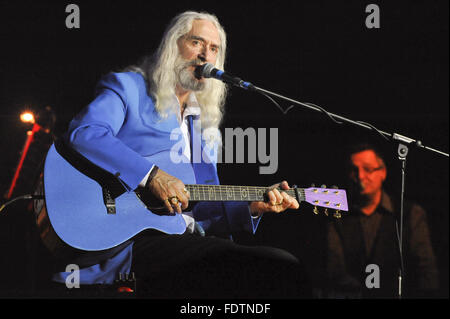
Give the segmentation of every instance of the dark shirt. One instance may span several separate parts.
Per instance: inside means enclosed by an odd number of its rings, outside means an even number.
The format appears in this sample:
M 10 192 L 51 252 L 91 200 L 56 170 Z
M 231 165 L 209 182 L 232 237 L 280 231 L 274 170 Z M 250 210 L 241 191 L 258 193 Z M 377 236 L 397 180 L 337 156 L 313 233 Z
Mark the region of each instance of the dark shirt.
M 328 251 L 327 272 L 331 294 L 337 297 L 376 297 L 389 298 L 398 296 L 398 276 L 401 263 L 400 259 L 396 219 L 399 217 L 391 199 L 384 191 L 380 204 L 372 214 L 368 216 L 359 211 L 355 210 L 341 219 L 330 222 L 328 229 Z M 414 297 L 423 296 L 438 289 L 438 273 L 425 212 L 420 206 L 407 203 L 404 210 L 403 251 L 403 296 L 406 288 L 408 296 Z M 365 271 L 368 264 L 375 264 L 379 266 L 380 274 L 380 288 L 367 288 L 365 280 L 369 274 Z

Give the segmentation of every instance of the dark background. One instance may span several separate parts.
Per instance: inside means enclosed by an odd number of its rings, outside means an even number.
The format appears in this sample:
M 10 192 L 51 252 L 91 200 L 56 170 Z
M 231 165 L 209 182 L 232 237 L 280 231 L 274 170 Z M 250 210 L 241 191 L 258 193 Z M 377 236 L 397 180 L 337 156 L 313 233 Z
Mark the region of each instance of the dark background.
M 261 87 L 303 102 L 315 103 L 332 112 L 354 119 L 368 122 L 389 133 L 396 132 L 421 141 L 428 146 L 448 152 L 448 1 L 311 1 L 229 1 L 223 2 L 201 1 L 155 4 L 149 1 L 0 1 L 0 39 L 1 43 L 0 82 L 0 193 L 6 193 L 10 185 L 29 127 L 19 122 L 19 114 L 27 109 L 44 114 L 45 106 L 50 106 L 57 120 L 53 132 L 56 136 L 62 133 L 73 116 L 92 99 L 94 86 L 102 75 L 134 63 L 141 57 L 155 49 L 169 20 L 175 15 L 188 9 L 216 13 L 228 34 L 228 55 L 226 70 Z M 396 196 L 400 189 L 400 165 L 396 155 L 397 145 L 392 142 L 385 142 L 374 133 L 347 125 L 337 125 L 321 114 L 297 106 L 284 116 L 266 97 L 232 87 L 228 99 L 223 127 L 278 128 L 279 170 L 274 175 L 259 175 L 259 164 L 225 164 L 218 166 L 222 184 L 269 185 L 284 179 L 300 186 L 319 185 L 343 185 L 343 151 L 346 146 L 362 140 L 370 140 L 381 145 L 388 156 L 389 174 L 388 190 Z M 406 196 L 416 201 L 428 211 L 433 243 L 438 258 L 442 280 L 441 296 L 448 297 L 448 158 L 432 152 L 411 148 L 407 159 Z M 36 278 L 44 277 L 45 268 L 33 222 L 33 215 L 26 210 L 26 203 L 11 204 L 0 215 L 1 273 L 7 273 L 0 282 L 0 296 L 34 295 Z M 300 211 L 264 217 L 253 243 L 274 245 L 288 249 L 303 259 L 314 280 L 321 277 L 323 257 L 322 252 L 324 217 L 312 215 L 312 207 L 302 203 Z M 51 137 L 40 132 L 29 151 L 14 197 L 30 192 Z M 66 6 L 71 3 L 79 4 L 81 14 L 81 29 L 65 28 Z M 367 29 L 365 7 L 371 3 L 379 4 L 381 14 L 381 29 Z M 285 108 L 291 104 L 277 100 Z

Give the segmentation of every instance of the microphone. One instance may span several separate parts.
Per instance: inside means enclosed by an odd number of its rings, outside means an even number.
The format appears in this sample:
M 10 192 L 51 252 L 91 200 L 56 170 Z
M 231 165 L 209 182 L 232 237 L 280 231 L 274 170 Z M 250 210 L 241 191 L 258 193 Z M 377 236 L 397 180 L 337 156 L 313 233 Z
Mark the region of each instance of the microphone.
M 223 71 L 216 68 L 210 63 L 205 63 L 205 64 L 197 66 L 194 73 L 197 78 L 199 79 L 203 77 L 206 78 L 214 78 L 222 81 L 245 89 L 249 89 L 253 90 L 254 88 L 253 84 L 246 82 L 239 78 L 231 75 Z

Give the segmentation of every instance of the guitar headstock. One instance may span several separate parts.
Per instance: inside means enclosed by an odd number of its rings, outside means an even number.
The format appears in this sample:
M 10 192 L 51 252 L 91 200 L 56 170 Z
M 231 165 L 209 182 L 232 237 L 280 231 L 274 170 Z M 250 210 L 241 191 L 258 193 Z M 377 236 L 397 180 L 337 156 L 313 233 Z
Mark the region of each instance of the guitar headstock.
M 318 215 L 318 211 L 317 207 L 325 207 L 325 213 L 328 217 L 328 209 L 332 209 L 335 210 L 334 217 L 339 218 L 341 217 L 340 211 L 348 211 L 348 206 L 346 192 L 344 189 L 330 188 L 325 188 L 312 187 L 304 189 L 305 195 L 305 201 L 315 206 L 313 212 Z

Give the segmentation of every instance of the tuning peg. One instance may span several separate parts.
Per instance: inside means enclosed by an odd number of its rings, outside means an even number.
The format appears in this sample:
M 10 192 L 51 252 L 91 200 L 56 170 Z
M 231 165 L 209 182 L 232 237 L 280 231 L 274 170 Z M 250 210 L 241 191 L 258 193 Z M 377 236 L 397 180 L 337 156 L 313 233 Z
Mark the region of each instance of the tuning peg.
M 335 185 L 331 186 L 332 189 L 338 189 L 339 187 Z
M 314 206 L 313 213 L 316 215 L 320 214 L 319 213 L 317 206 Z
M 313 183 L 312 182 L 311 187 L 315 187 L 315 184 Z
M 322 183 L 321 188 L 327 188 L 327 187 L 324 183 L 323 185 Z
M 324 210 L 324 214 L 328 217 L 329 216 L 328 211 L 328 210 L 326 207 Z
M 342 216 L 342 215 L 338 209 L 333 215 L 334 218 L 340 219 Z

